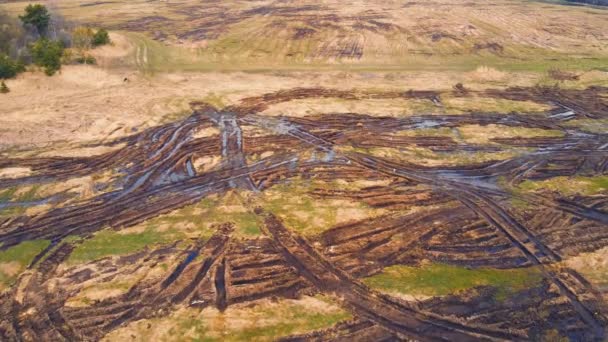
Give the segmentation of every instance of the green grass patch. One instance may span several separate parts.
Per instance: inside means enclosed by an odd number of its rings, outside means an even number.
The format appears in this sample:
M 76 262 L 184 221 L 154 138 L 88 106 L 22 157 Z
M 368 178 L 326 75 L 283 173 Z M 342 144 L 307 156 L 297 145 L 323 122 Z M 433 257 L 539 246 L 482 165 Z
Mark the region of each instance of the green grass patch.
M 315 198 L 308 194 L 312 189 L 326 187 L 328 185 L 320 182 L 297 179 L 293 179 L 288 183 L 277 185 L 264 192 L 261 204 L 267 212 L 271 212 L 281 218 L 284 222 L 285 226 L 307 236 L 312 236 L 323 232 L 349 219 L 362 219 L 366 217 L 375 216 L 382 212 L 382 210 L 369 207 L 366 203 L 352 201 Z
M 398 265 L 385 268 L 382 273 L 364 279 L 364 283 L 371 287 L 385 291 L 405 294 L 429 296 L 441 296 L 455 293 L 480 286 L 492 286 L 498 289 L 496 299 L 501 300 L 510 294 L 539 284 L 542 279 L 542 275 L 539 270 L 532 268 L 511 269 L 507 270 L 485 268 L 471 269 L 443 264 L 429 264 L 419 267 L 415 267 Z
M 0 204 L 11 202 L 31 202 L 39 199 L 38 195 L 37 195 L 40 189 L 40 185 L 34 185 L 24 188 L 12 187 L 0 192 Z M 23 206 L 13 206 L 0 209 L 0 217 L 5 216 L 15 216 L 22 215 L 27 208 Z
M 142 223 L 146 231 L 155 232 L 161 232 L 168 235 L 168 239 L 183 237 L 208 239 L 215 233 L 215 226 L 221 224 L 232 223 L 236 226 L 232 236 L 247 238 L 254 238 L 261 235 L 260 225 L 261 223 L 260 218 L 251 211 L 245 203 L 247 194 L 245 193 L 230 192 L 221 196 L 215 195 L 207 197 L 196 203 L 176 210 L 167 214 L 152 219 Z
M 169 230 L 160 232 L 152 229 L 147 229 L 141 233 L 121 233 L 111 229 L 106 229 L 96 233 L 92 238 L 86 240 L 75 248 L 67 262 L 73 264 L 87 262 L 114 255 L 122 255 L 132 253 L 143 249 L 149 246 L 172 242 L 183 236 L 182 234 L 173 230 Z
M 273 341 L 282 336 L 288 336 L 297 333 L 303 333 L 309 331 L 313 331 L 332 326 L 339 322 L 353 318 L 348 312 L 341 310 L 337 310 L 334 312 L 319 312 L 305 306 L 297 305 L 288 305 L 279 322 L 266 326 L 255 327 L 249 327 L 240 331 L 231 333 L 231 334 L 220 339 L 214 339 L 217 341 Z M 273 309 L 262 309 L 253 314 L 259 314 L 264 319 L 271 319 L 276 316 Z
M 600 134 L 606 134 L 608 131 L 608 119 L 574 119 L 576 120 L 571 120 L 565 123 L 566 126 L 571 127 L 575 127 L 580 129 L 586 132 Z
M 202 99 L 202 101 L 213 106 L 218 109 L 221 109 L 227 106 L 227 99 L 223 96 L 222 95 L 212 92 L 206 96 Z
M 47 240 L 35 240 L 31 241 L 26 241 L 0 252 L 0 288 L 5 286 L 7 287 L 11 285 L 17 277 L 32 261 L 36 255 L 37 255 L 48 246 L 50 242 Z
M 445 94 L 442 98 L 442 102 L 447 113 L 487 112 L 506 113 L 516 112 L 521 113 L 528 113 L 541 112 L 550 109 L 549 105 L 537 103 L 532 101 L 519 101 L 504 99 L 484 97 L 451 97 Z
M 510 148 L 502 151 L 492 152 L 484 152 L 478 151 L 474 152 L 466 151 L 444 152 L 436 152 L 429 149 L 420 147 L 400 148 L 379 147 L 375 148 L 354 148 L 347 146 L 340 146 L 341 151 L 365 153 L 378 157 L 398 160 L 426 166 L 444 166 L 469 165 L 472 163 L 482 163 L 492 161 L 500 161 L 510 159 L 529 151 L 525 148 Z
M 580 195 L 594 195 L 602 193 L 608 193 L 608 176 L 583 177 L 581 176 L 569 177 L 561 176 L 539 181 L 526 180 L 518 185 L 518 189 L 523 193 L 540 191 L 541 190 L 546 190 L 559 192 L 562 195 L 566 196 L 579 194 Z
M 225 341 L 229 342 L 244 341 L 276 341 L 278 338 L 295 334 L 301 334 L 320 329 L 328 328 L 339 322 L 352 319 L 352 315 L 335 304 L 335 300 L 331 297 L 323 296 L 306 297 L 297 300 L 283 299 L 273 302 L 266 300 L 251 303 L 247 305 L 235 305 L 222 312 L 212 307 L 205 308 L 201 311 L 191 308 L 179 310 L 167 317 L 134 322 L 123 328 L 114 331 L 108 335 L 108 340 L 122 340 L 126 338 L 131 338 L 136 341 L 174 341 L 176 336 L 181 336 L 181 340 L 188 341 Z
M 30 187 L 23 191 L 18 191 L 22 189 L 16 187 L 12 187 L 0 192 L 0 203 L 6 203 L 10 201 L 17 202 L 26 202 L 33 201 L 37 199 L 37 193 L 40 188 L 39 184 Z
M 233 235 L 245 238 L 254 238 L 261 235 L 260 225 L 262 224 L 261 219 L 250 210 L 245 202 L 245 196 L 248 194 L 242 193 L 230 192 L 225 195 L 218 197 L 206 198 L 201 201 L 197 207 L 204 221 L 203 225 L 211 230 L 213 225 L 231 222 L 236 226 Z

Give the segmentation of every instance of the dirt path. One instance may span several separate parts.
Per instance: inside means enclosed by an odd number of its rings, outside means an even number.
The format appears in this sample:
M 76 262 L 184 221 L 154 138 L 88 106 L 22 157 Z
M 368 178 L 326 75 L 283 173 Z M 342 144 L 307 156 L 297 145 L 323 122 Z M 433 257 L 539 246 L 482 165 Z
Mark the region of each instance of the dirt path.
M 35 185 L 51 185 L 90 175 L 112 174 L 100 181 L 106 190 L 75 200 L 67 191 L 54 197 L 54 207 L 34 215 L 22 214 L 0 217 L 0 249 L 5 250 L 26 241 L 49 239 L 51 244 L 34 257 L 28 269 L 0 299 L 0 336 L 4 339 L 95 340 L 136 320 L 166 316 L 181 305 L 198 308 L 214 306 L 220 310 L 264 298 L 297 298 L 303 294 L 330 293 L 356 317 L 328 329 L 291 337 L 322 340 L 331 333 L 344 338 L 362 335 L 379 339 L 456 340 L 525 340 L 537 338 L 539 324 L 578 340 L 602 340 L 606 325 L 605 306 L 594 287 L 575 271 L 559 266 L 565 255 L 597 250 L 608 244 L 608 199 L 604 195 L 568 198 L 552 194 L 513 194 L 497 185 L 500 178 L 511 184 L 560 176 L 605 174 L 608 169 L 608 135 L 590 134 L 563 124 L 575 117 L 594 118 L 605 114 L 602 100 L 587 103 L 582 100 L 598 95 L 601 89 L 563 92 L 513 89 L 486 93 L 497 98 L 555 101 L 559 96 L 560 108 L 535 115 L 485 113 L 481 114 L 416 116 L 406 118 L 378 117 L 355 113 L 310 116 L 297 118 L 263 116 L 258 113 L 272 105 L 294 99 L 323 98 L 361 99 L 406 98 L 439 101 L 438 92 L 354 92 L 319 89 L 294 89 L 243 100 L 242 105 L 220 110 L 199 104 L 190 117 L 102 144 L 113 149 L 98 156 L 7 159 L 0 161 L 0 167 L 29 167 L 32 172 L 19 178 L 0 178 L 0 190 Z M 106 226 L 119 231 L 199 201 L 211 195 L 239 189 L 252 191 L 251 210 L 259 193 L 296 179 L 332 184 L 305 192 L 316 201 L 331 199 L 350 200 L 387 211 L 378 217 L 358 218 L 329 228 L 321 235 L 304 238 L 283 225 L 277 213 L 257 211 L 264 219 L 264 236 L 242 240 L 231 237 L 234 225 L 229 216 L 210 238 L 183 242 L 182 247 L 162 246 L 118 258 L 103 259 L 67 269 L 61 266 L 78 244 Z M 530 290 L 542 292 L 506 309 L 496 302 L 500 314 L 460 314 L 458 302 L 484 297 L 483 289 L 420 303 L 396 299 L 363 286 L 359 279 L 373 275 L 392 265 L 417 265 L 425 260 L 476 267 L 508 268 L 535 267 L 542 273 L 543 283 Z M 490 139 L 488 143 L 466 143 L 448 136 L 408 136 L 395 133 L 432 127 L 453 129 L 466 125 L 491 125 L 560 130 L 560 137 Z M 134 271 L 131 267 L 147 267 L 168 259 L 176 261 L 156 279 L 138 282 L 125 293 L 82 307 L 66 307 L 67 300 L 82 291 L 82 279 L 105 283 Z M 525 147 L 527 152 L 511 158 L 451 166 L 425 166 L 410 160 L 374 155 L 368 148 L 426 148 L 435 153 L 485 153 Z M 522 310 L 532 316 L 539 305 L 551 316 L 529 323 L 514 318 Z M 9 201 L 0 207 L 12 209 L 37 201 Z M 335 180 L 376 184 L 341 188 Z M 514 198 L 534 207 L 523 211 L 509 204 Z M 197 132 L 216 127 L 220 132 L 196 138 Z M 216 159 L 220 162 L 203 169 L 196 161 Z M 55 284 L 63 284 L 64 291 L 57 293 Z M 145 49 L 135 54 L 144 61 Z

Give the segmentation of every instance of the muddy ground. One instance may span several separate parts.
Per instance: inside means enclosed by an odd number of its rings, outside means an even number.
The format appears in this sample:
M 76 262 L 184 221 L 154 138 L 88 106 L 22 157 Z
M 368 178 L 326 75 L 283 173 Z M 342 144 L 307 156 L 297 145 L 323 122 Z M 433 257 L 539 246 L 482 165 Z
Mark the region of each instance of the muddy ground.
M 136 321 L 164 317 L 184 306 L 202 310 L 210 306 L 222 311 L 232 306 L 264 299 L 299 298 L 304 295 L 331 294 L 354 318 L 328 328 L 282 338 L 288 340 L 531 340 L 559 336 L 579 341 L 605 340 L 606 312 L 603 291 L 573 269 L 564 266 L 562 260 L 608 247 L 608 193 L 567 196 L 555 191 L 521 192 L 513 190 L 527 181 L 541 181 L 557 177 L 600 176 L 608 174 L 608 134 L 591 132 L 570 123 L 580 120 L 604 120 L 608 118 L 608 89 L 597 86 L 578 91 L 540 87 L 477 91 L 457 87 L 448 95 L 465 99 L 475 96 L 540 103 L 552 109 L 533 113 L 472 112 L 458 115 L 443 114 L 389 117 L 356 113 L 332 113 L 303 116 L 265 116 L 260 113 L 278 104 L 296 100 L 345 99 L 418 99 L 442 108 L 442 91 L 347 91 L 318 88 L 299 88 L 246 98 L 240 104 L 219 109 L 202 102 L 193 103 L 191 116 L 100 144 L 110 151 L 87 157 L 16 157 L 0 159 L 0 169 L 26 169 L 26 173 L 0 178 L 0 189 L 59 183 L 101 173 L 90 196 L 75 197 L 71 191 L 60 191 L 34 202 L 10 200 L 3 205 L 28 209 L 0 215 L 0 247 L 3 251 L 28 241 L 50 241 L 0 298 L 0 339 L 7 341 L 97 340 Z M 237 235 L 231 215 L 226 215 L 210 237 L 183 238 L 117 257 L 99 259 L 76 265 L 67 262 L 76 248 L 107 227 L 120 232 L 209 197 L 234 192 L 246 192 L 245 208 L 260 221 L 260 235 L 252 239 Z M 496 288 L 481 286 L 446 296 L 410 300 L 366 286 L 362 280 L 395 265 L 419 265 L 432 262 L 475 268 L 516 269 L 534 267 L 542 276 L 541 282 L 495 301 Z M 313 234 L 302 234 L 261 202 L 265 192 L 297 181 L 310 183 L 306 195 L 319 200 L 350 200 L 384 211 L 372 217 L 357 218 Z M 122 293 L 77 306 L 67 304 L 88 282 L 107 283 L 161 263 L 171 265 L 155 276 L 141 278 Z M 554 136 L 493 138 L 483 143 L 430 134 L 429 129 L 453 129 L 470 125 L 558 131 Z M 466 150 L 471 156 L 457 162 L 422 163 L 429 155 L 405 156 L 405 152 L 422 148 L 446 156 Z M 472 157 L 478 153 L 497 153 L 517 149 L 517 154 L 483 160 Z M 218 158 L 219 162 L 203 169 L 196 160 Z M 377 181 L 376 185 L 349 187 L 348 183 Z M 330 188 L 314 184 L 343 180 Z M 381 149 L 394 149 L 399 153 L 376 153 Z

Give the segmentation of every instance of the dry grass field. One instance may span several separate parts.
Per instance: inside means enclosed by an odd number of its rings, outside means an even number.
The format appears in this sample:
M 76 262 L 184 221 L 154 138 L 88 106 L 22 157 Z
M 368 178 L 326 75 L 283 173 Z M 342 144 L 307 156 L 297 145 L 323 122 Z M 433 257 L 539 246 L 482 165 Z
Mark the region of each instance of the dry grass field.
M 65 65 L 52 78 L 33 67 L 6 83 L 11 92 L 0 95 L 0 341 L 385 341 L 424 340 L 475 341 L 481 340 L 604 341 L 608 321 L 608 9 L 526 0 L 338 1 L 55 0 L 42 2 L 72 25 L 108 28 L 112 44 L 90 50 L 96 65 Z M 28 2 L 4 1 L 0 10 L 17 17 Z

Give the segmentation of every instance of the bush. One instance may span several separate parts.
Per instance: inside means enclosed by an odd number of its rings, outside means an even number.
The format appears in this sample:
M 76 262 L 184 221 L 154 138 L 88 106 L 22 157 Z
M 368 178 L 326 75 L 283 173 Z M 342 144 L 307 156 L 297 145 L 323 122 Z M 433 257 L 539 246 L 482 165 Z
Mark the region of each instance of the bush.
M 24 16 L 19 16 L 24 25 L 30 24 L 35 27 L 40 35 L 44 36 L 47 32 L 51 17 L 46 7 L 40 4 L 31 5 L 31 4 L 26 7 Z
M 96 64 L 96 59 L 92 56 L 88 55 L 84 55 L 76 58 L 75 61 L 76 62 L 80 64 Z
M 1 83 L 0 81 L 0 93 L 5 94 L 9 92 L 10 92 L 10 90 L 7 86 L 3 80 Z
M 92 42 L 93 46 L 99 46 L 109 44 L 110 42 L 108 31 L 104 29 L 100 29 L 94 34 Z
M 45 38 L 41 38 L 30 46 L 30 50 L 35 64 L 44 68 L 46 74 L 50 76 L 52 75 L 61 68 L 61 60 L 64 48 L 62 43 L 58 41 L 52 41 Z
M 91 28 L 81 26 L 76 28 L 72 32 L 72 47 L 83 50 L 90 49 L 93 45 L 94 38 L 95 34 Z
M 25 66 L 21 62 L 15 61 L 5 55 L 0 53 L 0 79 L 6 79 L 15 77 L 19 73 L 25 71 Z
M 73 50 L 71 49 L 64 49 L 61 59 L 61 64 L 64 65 L 70 64 L 74 62 L 74 57 Z

